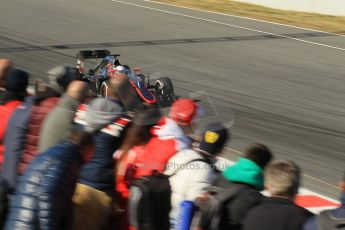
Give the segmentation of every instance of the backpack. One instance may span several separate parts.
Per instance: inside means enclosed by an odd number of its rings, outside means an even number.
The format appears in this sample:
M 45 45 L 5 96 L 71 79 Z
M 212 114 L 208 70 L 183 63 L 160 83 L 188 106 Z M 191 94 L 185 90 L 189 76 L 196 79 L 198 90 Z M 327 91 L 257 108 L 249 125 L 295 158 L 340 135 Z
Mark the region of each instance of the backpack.
M 154 171 L 152 175 L 142 177 L 137 179 L 133 181 L 130 191 L 129 206 L 129 219 L 131 226 L 138 230 L 170 230 L 170 222 L 169 215 L 171 208 L 171 196 L 172 192 L 169 180 L 170 177 L 176 174 L 178 170 L 173 174 L 168 176 Z M 206 160 L 202 159 L 196 159 L 184 164 L 186 165 L 196 161 L 207 162 Z
M 325 210 L 327 211 L 322 211 L 320 214 L 316 219 L 317 223 L 316 221 L 319 230 L 341 230 L 339 229 L 345 230 L 345 216 L 344 218 L 340 218 L 334 217 L 334 216 L 331 211 L 332 210 Z
M 247 188 L 247 185 L 241 184 L 236 184 L 236 186 L 229 188 L 222 188 L 215 186 L 210 186 L 208 190 L 208 195 L 206 199 L 197 202 L 198 210 L 194 217 L 193 221 L 192 226 L 197 226 L 197 229 L 208 230 L 218 230 L 222 224 L 222 220 L 224 213 L 224 207 L 235 198 L 244 190 Z

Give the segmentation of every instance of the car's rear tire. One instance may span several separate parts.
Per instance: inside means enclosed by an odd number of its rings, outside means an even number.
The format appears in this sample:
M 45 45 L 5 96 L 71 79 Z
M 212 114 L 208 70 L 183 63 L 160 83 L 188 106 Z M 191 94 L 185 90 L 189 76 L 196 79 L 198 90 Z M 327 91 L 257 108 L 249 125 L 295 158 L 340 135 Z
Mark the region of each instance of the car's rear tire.
M 108 86 L 107 81 L 106 81 L 102 82 L 102 83 L 100 87 L 99 93 L 101 97 L 107 97 L 108 90 Z
M 159 106 L 164 107 L 170 106 L 173 102 L 175 98 L 174 95 L 174 90 L 172 82 L 169 77 L 162 77 L 158 79 L 157 78 L 155 85 L 155 91 L 157 99 L 157 102 Z

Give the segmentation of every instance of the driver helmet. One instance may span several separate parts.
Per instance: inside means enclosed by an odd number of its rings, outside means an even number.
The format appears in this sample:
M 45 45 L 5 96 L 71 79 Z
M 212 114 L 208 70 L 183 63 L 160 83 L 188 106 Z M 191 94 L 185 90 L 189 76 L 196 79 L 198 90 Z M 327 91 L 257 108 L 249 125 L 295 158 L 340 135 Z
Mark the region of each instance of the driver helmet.
M 126 73 L 126 68 L 124 66 L 120 65 L 116 66 L 115 68 L 115 66 L 107 71 L 109 72 L 107 73 L 115 73 L 113 74 L 117 73 L 122 74 L 122 73 Z

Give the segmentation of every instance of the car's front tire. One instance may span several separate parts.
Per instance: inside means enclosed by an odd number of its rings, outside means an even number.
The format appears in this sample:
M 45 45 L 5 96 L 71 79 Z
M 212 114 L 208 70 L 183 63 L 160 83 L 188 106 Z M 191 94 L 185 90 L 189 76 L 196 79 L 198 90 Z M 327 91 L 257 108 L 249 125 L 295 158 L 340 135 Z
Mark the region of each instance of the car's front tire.
M 172 82 L 169 77 L 162 77 L 158 79 L 157 78 L 155 85 L 155 91 L 157 99 L 158 104 L 162 107 L 166 107 L 171 105 L 173 102 L 175 98 L 174 97 L 174 90 Z

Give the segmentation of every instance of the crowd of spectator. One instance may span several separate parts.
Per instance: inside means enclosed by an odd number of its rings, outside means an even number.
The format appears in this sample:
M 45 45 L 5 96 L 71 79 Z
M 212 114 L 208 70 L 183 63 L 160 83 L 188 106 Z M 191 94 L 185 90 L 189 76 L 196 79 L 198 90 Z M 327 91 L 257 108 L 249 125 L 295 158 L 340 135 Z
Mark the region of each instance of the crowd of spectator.
M 193 229 L 202 230 L 290 230 L 345 229 L 345 175 L 340 184 L 342 191 L 342 205 L 335 210 L 325 211 L 318 216 L 295 204 L 301 177 L 300 168 L 293 161 L 273 160 L 274 155 L 267 146 L 257 143 L 250 144 L 241 159 L 221 172 L 216 167 L 217 158 L 231 139 L 231 133 L 221 122 L 208 123 L 205 127 L 198 127 L 198 119 L 201 114 L 201 107 L 197 101 L 187 98 L 179 98 L 172 104 L 167 115 L 163 115 L 160 109 L 140 102 L 126 75 L 114 73 L 110 76 L 107 97 L 102 98 L 92 92 L 87 82 L 82 81 L 76 68 L 65 66 L 58 66 L 47 71 L 47 81 L 36 86 L 33 93 L 28 93 L 30 74 L 16 67 L 10 60 L 0 58 L 0 227 L 7 230 L 18 229 L 73 229 L 166 230 L 170 229 L 183 230 Z M 267 196 L 261 192 L 267 189 Z

